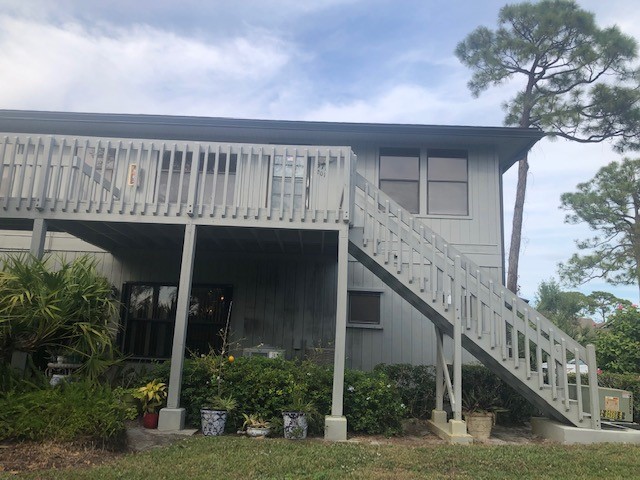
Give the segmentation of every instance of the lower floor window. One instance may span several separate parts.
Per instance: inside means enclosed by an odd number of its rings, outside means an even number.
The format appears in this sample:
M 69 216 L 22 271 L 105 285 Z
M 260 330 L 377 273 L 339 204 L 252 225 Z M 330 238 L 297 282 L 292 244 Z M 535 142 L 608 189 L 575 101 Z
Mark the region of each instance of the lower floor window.
M 123 327 L 120 344 L 123 353 L 139 358 L 170 358 L 175 324 L 178 287 L 174 284 L 136 283 L 128 283 L 124 285 L 124 299 Z M 232 300 L 232 287 L 225 285 L 204 285 L 191 287 L 186 346 L 187 350 L 205 353 L 212 348 L 219 350 L 223 344 L 221 333 L 224 329 Z
M 349 291 L 348 320 L 349 324 L 374 325 L 380 325 L 380 292 L 360 291 Z

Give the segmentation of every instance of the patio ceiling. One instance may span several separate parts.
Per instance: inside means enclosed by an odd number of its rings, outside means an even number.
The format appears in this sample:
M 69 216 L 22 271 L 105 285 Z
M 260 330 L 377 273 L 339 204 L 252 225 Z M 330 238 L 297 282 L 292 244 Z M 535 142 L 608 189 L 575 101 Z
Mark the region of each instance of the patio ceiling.
M 337 236 L 335 231 L 237 227 L 226 227 L 201 224 L 198 228 L 197 250 L 204 252 L 227 252 L 305 254 L 335 254 L 337 250 Z M 133 250 L 181 250 L 184 233 L 184 225 L 169 224 L 49 220 L 48 231 L 65 232 L 112 253 Z M 1 219 L 0 228 L 31 231 L 32 227 L 32 220 L 15 220 Z

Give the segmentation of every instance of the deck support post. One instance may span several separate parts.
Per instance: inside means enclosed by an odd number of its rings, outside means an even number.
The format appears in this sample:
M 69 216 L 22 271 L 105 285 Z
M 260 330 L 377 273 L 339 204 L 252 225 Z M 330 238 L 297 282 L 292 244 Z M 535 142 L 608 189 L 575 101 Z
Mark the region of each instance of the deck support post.
M 443 334 L 439 328 L 435 326 L 436 342 L 436 388 L 435 392 L 436 398 L 436 410 L 440 411 L 444 411 L 444 370 L 446 367 L 441 360 L 444 358 L 443 349 Z
M 346 352 L 346 333 L 348 292 L 347 287 L 348 265 L 348 236 L 349 232 L 348 224 L 338 231 L 338 254 L 336 322 L 334 363 L 333 386 L 331 414 L 325 418 L 325 439 L 333 441 L 345 441 L 347 437 L 347 421 L 343 413 L 344 376 Z
M 47 221 L 41 218 L 34 219 L 34 221 L 30 245 L 30 254 L 41 260 L 44 254 L 44 249 L 47 231 Z
M 167 402 L 167 407 L 160 410 L 158 429 L 163 431 L 180 430 L 184 429 L 185 409 L 179 406 L 187 329 L 187 325 L 195 252 L 197 232 L 195 224 L 191 223 L 185 226 L 185 230 L 177 301 L 175 327 L 173 341 L 170 372 Z

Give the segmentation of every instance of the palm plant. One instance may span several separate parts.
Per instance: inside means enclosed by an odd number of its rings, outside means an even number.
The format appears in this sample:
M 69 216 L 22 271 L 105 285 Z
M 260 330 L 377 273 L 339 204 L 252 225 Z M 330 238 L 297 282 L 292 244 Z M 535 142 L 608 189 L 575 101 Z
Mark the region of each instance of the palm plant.
M 97 273 L 95 260 L 85 255 L 70 261 L 59 258 L 46 257 L 41 260 L 29 255 L 22 254 L 3 258 L 0 273 L 0 356 L 7 359 L 15 349 L 31 353 L 42 351 L 66 353 L 81 357 L 85 373 L 93 380 L 105 368 L 104 360 L 113 358 L 115 334 L 117 329 L 115 318 L 117 310 L 116 303 L 112 297 L 112 288 L 108 281 Z

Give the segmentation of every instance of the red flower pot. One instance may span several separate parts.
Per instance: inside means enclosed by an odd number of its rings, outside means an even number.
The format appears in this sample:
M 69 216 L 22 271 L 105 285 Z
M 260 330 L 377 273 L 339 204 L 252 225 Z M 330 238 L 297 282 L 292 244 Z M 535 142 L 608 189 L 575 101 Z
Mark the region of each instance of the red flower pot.
M 156 429 L 158 425 L 159 414 L 157 413 L 145 413 L 143 416 L 143 426 L 146 428 L 152 429 Z

